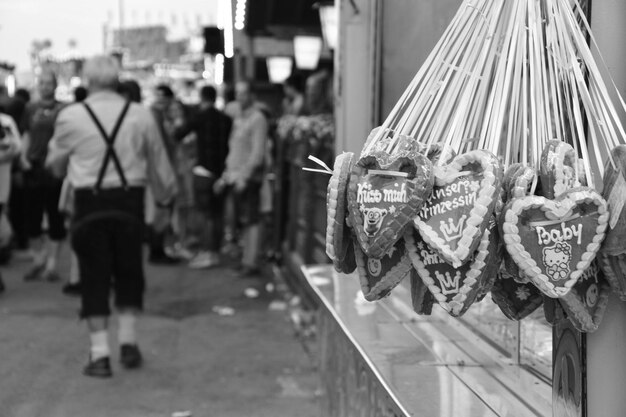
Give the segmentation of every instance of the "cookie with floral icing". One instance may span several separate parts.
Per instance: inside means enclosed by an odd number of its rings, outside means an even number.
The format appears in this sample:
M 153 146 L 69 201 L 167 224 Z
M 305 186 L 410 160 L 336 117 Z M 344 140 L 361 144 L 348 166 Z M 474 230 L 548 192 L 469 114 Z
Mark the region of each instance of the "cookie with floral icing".
M 348 191 L 348 206 L 350 221 L 360 247 L 367 257 L 380 259 L 390 250 L 401 237 L 416 215 L 425 199 L 430 193 L 433 184 L 432 163 L 420 153 L 421 145 L 413 139 L 406 136 L 400 136 L 396 138 L 386 138 L 371 145 L 371 149 L 357 161 L 352 170 Z
M 361 249 L 359 245 L 354 244 L 354 250 L 361 289 L 366 300 L 373 301 L 383 298 L 408 275 L 412 268 L 411 262 L 406 251 L 404 239 L 400 239 L 382 258 L 378 258 L 368 257 Z
M 551 200 L 538 196 L 528 196 L 515 199 L 508 203 L 504 210 L 503 237 L 506 249 L 522 272 L 545 294 L 551 297 L 561 297 L 568 293 L 594 259 L 604 238 L 609 216 L 605 200 L 594 190 L 584 187 L 568 190 L 555 200 Z
M 497 277 L 491 290 L 491 297 L 494 302 L 500 309 L 506 317 L 512 320 L 521 320 L 534 312 L 537 308 L 543 304 L 543 294 L 531 283 L 520 283 L 503 267 L 499 272 Z
M 478 246 L 487 227 L 499 196 L 502 177 L 502 168 L 498 159 L 488 151 L 476 150 L 455 157 L 450 164 L 435 168 L 435 185 L 431 194 L 422 206 L 414 220 L 414 225 L 425 242 L 432 248 L 436 250 L 441 257 L 454 266 L 460 266 L 470 258 Z

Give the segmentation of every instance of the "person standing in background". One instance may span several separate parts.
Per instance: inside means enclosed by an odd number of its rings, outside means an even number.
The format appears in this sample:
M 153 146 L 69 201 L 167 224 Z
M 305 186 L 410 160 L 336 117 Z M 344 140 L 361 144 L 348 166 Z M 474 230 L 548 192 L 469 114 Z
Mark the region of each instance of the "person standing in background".
M 150 230 L 149 249 L 149 261 L 156 264 L 167 264 L 178 263 L 181 257 L 188 259 L 192 256 L 185 246 L 187 235 L 185 224 L 187 217 L 187 210 L 192 204 L 190 173 L 194 163 L 188 162 L 185 153 L 174 137 L 175 126 L 182 124 L 185 119 L 184 107 L 176 98 L 172 89 L 163 83 L 155 87 L 156 99 L 151 108 L 161 129 L 167 151 L 175 171 L 179 186 L 179 194 L 176 198 L 172 207 L 160 208 L 155 208 Z M 175 250 L 169 253 L 166 249 L 166 235 L 175 230 L 178 242 L 174 243 Z
M 22 142 L 21 166 L 23 171 L 24 191 L 25 219 L 32 257 L 33 265 L 31 269 L 23 278 L 28 281 L 43 279 L 57 282 L 60 278 L 56 269 L 61 249 L 61 245 L 66 236 L 65 220 L 63 214 L 59 210 L 58 204 L 62 186 L 62 180 L 53 177 L 45 168 L 45 162 L 48 150 L 48 144 L 54 132 L 54 124 L 59 111 L 63 108 L 63 104 L 55 99 L 55 92 L 57 84 L 55 73 L 45 70 L 39 75 L 38 84 L 39 100 L 29 104 L 25 111 L 22 126 L 23 133 Z M 46 216 L 48 229 L 46 237 L 42 228 L 44 213 Z
M 299 116 L 303 114 L 305 105 L 304 88 L 304 83 L 302 77 L 296 74 L 292 74 L 283 82 L 283 91 L 285 96 L 282 105 L 282 109 L 283 115 L 292 115 Z
M 25 214 L 24 177 L 20 161 L 20 158 L 14 158 L 12 165 L 11 178 L 11 190 L 7 207 L 8 209 L 8 219 L 13 233 L 12 240 L 12 248 L 13 252 L 12 256 L 15 256 L 18 250 L 22 255 L 30 256 L 27 251 L 28 247 L 28 238 L 26 218 Z M 24 113 L 30 100 L 30 95 L 29 91 L 23 88 L 18 88 L 15 93 L 12 104 L 7 109 L 7 114 L 11 115 L 21 132 L 20 125 L 24 117 Z
M 198 112 L 191 117 L 187 122 L 179 124 L 175 131 L 175 139 L 181 140 L 190 133 L 194 132 L 196 136 L 196 146 L 197 164 L 193 169 L 193 185 L 195 206 L 202 218 L 202 231 L 199 251 L 189 264 L 190 268 L 199 269 L 212 267 L 220 264 L 219 253 L 221 243 L 223 212 L 223 202 L 221 197 L 212 190 L 216 180 L 221 177 L 224 170 L 225 160 L 228 153 L 228 139 L 231 129 L 232 123 L 231 119 L 215 107 L 215 103 L 217 95 L 215 88 L 211 86 L 203 86 L 200 91 L 200 104 Z
M 142 106 L 124 99 L 116 92 L 120 66 L 113 57 L 98 56 L 86 61 L 83 73 L 89 87 L 89 96 L 83 103 L 69 106 L 59 114 L 46 163 L 57 177 L 66 175 L 74 190 L 74 210 L 72 222 L 72 245 L 78 257 L 81 283 L 81 318 L 86 319 L 90 335 L 90 358 L 82 373 L 90 377 L 112 377 L 108 328 L 110 312 L 110 296 L 113 292 L 118 316 L 118 341 L 120 345 L 120 362 L 127 370 L 142 366 L 143 358 L 138 345 L 135 326 L 139 312 L 143 309 L 145 286 L 142 250 L 142 232 L 144 216 L 144 192 L 147 185 L 151 188 L 156 204 L 160 206 L 170 205 L 177 191 L 176 180 L 161 137 L 161 132 L 150 111 Z
M 11 184 L 11 174 L 12 162 L 19 154 L 21 144 L 19 131 L 15 122 L 12 117 L 4 113 L 0 113 L 0 216 L 4 215 L 4 211 L 8 200 Z M 0 293 L 5 291 L 5 283 L 0 275 Z
M 217 193 L 225 191 L 227 199 L 232 202 L 235 218 L 225 223 L 235 223 L 240 233 L 243 249 L 241 277 L 260 275 L 261 220 L 260 215 L 260 191 L 263 178 L 266 145 L 268 132 L 268 124 L 265 117 L 255 104 L 255 97 L 252 91 L 250 81 L 239 81 L 235 87 L 235 92 L 239 110 L 233 121 L 233 126 L 229 140 L 229 151 L 226 160 L 224 173 L 216 182 L 214 188 Z M 227 208 L 227 215 L 232 213 Z

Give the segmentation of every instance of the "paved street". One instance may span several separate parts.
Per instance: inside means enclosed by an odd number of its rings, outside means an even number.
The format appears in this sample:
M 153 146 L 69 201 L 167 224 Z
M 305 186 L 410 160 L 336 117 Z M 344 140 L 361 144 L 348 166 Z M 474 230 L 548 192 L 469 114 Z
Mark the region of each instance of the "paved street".
M 286 310 L 271 310 L 267 307 L 278 295 L 265 293 L 262 280 L 237 278 L 234 272 L 224 268 L 195 272 L 184 267 L 147 267 L 148 290 L 145 314 L 138 325 L 139 339 L 146 361 L 143 369 L 136 371 L 123 370 L 117 362 L 117 346 L 113 346 L 114 377 L 106 381 L 82 376 L 81 371 L 87 358 L 88 340 L 85 326 L 77 318 L 78 300 L 61 294 L 62 283 L 37 282 L 25 284 L 21 277 L 28 268 L 25 262 L 15 260 L 1 270 L 8 288 L 0 298 L 0 417 L 171 417 L 175 412 L 190 411 L 194 417 L 318 417 L 317 378 L 312 359 L 296 338 Z M 236 310 L 232 316 L 215 314 L 214 306 L 227 306 Z M 248 298 L 243 293 L 250 286 L 260 290 L 259 298 Z M 67 255 L 60 270 L 66 277 L 68 269 Z M 113 328 L 113 341 L 117 331 Z

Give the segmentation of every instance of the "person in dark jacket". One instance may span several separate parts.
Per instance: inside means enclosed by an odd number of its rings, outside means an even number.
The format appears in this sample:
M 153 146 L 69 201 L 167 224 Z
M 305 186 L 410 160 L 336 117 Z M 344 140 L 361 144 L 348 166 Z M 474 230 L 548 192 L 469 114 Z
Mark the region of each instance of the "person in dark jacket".
M 193 179 L 194 197 L 196 208 L 202 217 L 204 225 L 200 246 L 200 250 L 190 262 L 189 267 L 197 269 L 213 267 L 219 264 L 219 251 L 221 242 L 223 210 L 223 198 L 212 190 L 215 182 L 223 173 L 228 152 L 228 139 L 232 124 L 231 119 L 215 107 L 216 91 L 213 86 L 204 86 L 200 91 L 200 97 L 201 101 L 198 112 L 190 118 L 187 122 L 179 124 L 175 131 L 175 139 L 180 140 L 193 131 L 196 135 L 197 157 L 197 164 L 193 170 Z

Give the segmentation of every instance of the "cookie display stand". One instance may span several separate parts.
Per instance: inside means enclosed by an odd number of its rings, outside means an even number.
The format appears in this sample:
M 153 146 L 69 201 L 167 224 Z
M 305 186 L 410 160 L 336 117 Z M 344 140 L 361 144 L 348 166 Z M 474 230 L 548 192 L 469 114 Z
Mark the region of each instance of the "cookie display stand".
M 585 19 L 585 11 L 576 1 L 554 0 L 533 1 L 466 0 L 445 20 L 451 23 L 420 61 L 418 72 L 385 110 L 377 124 L 367 111 L 356 125 L 356 111 L 344 103 L 339 109 L 337 152 L 350 151 L 354 156 L 349 180 L 326 168 L 332 176 L 327 205 L 333 209 L 326 232 L 326 250 L 335 266 L 309 266 L 302 273 L 320 307 L 321 367 L 328 398 L 328 415 L 540 415 L 602 415 L 599 398 L 612 405 L 604 410 L 614 416 L 622 400 L 616 392 L 612 399 L 600 385 L 601 370 L 621 383 L 624 361 L 615 357 L 616 371 L 599 360 L 609 347 L 606 340 L 621 340 L 622 330 L 608 336 L 604 328 L 616 329 L 623 306 L 614 302 L 623 295 L 626 279 L 619 239 L 626 182 L 620 171 L 626 109 L 601 55 L 592 52 L 598 42 Z M 357 77 L 372 90 L 354 92 L 355 62 L 369 58 L 344 48 L 369 29 L 360 40 L 367 51 L 386 40 L 377 38 L 377 25 L 358 24 L 386 19 L 393 7 L 376 1 L 341 2 L 344 41 L 339 53 L 341 95 L 355 93 L 349 103 L 386 88 L 366 78 L 373 75 L 367 68 Z M 355 262 L 337 257 L 337 253 L 355 253 Z M 392 64 L 382 60 L 382 73 L 391 73 Z M 347 207 L 342 217 L 336 208 Z

